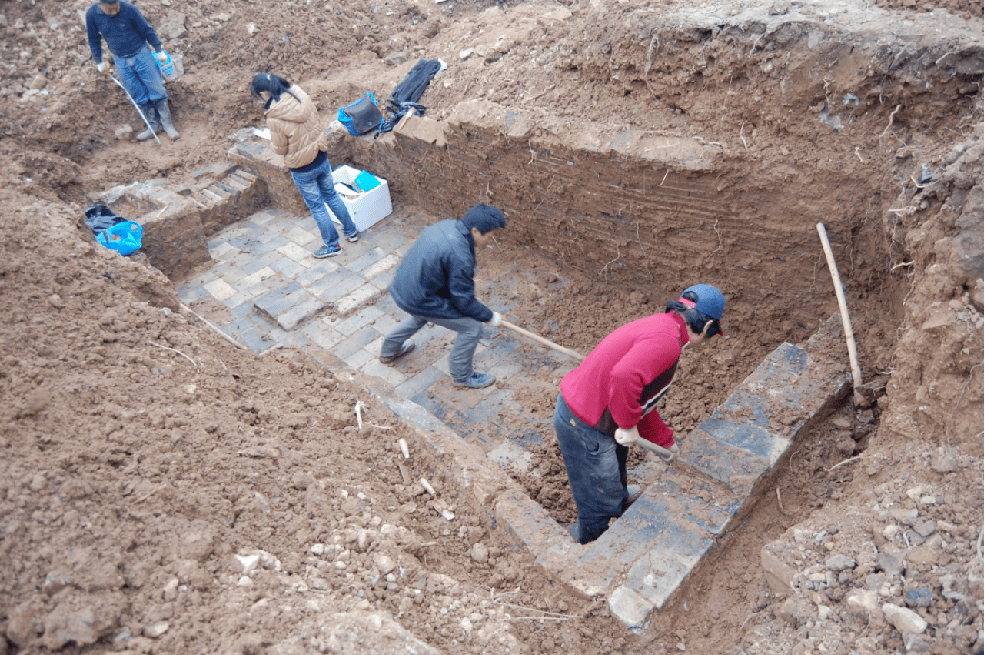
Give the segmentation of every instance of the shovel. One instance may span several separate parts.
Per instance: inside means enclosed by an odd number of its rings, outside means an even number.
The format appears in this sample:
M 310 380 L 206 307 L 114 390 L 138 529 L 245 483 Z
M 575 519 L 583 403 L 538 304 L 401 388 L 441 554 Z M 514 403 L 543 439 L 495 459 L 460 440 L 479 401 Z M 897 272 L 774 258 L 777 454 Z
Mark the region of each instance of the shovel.
M 501 325 L 519 334 L 535 341 L 547 347 L 582 361 L 585 357 L 577 352 L 554 343 L 549 340 L 524 329 L 502 318 Z

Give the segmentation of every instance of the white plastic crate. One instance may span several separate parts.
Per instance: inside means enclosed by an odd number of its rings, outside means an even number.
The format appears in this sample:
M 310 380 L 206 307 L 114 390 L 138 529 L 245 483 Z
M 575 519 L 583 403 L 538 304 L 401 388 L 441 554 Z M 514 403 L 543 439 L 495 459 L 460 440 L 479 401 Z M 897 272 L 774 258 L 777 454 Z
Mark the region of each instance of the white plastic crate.
M 364 231 L 392 213 L 392 206 L 387 181 L 380 177 L 374 175 L 380 184 L 367 192 L 357 193 L 344 185 L 352 185 L 361 171 L 343 164 L 333 171 L 333 179 L 336 184 L 336 190 L 339 194 L 359 232 Z M 330 215 L 337 224 L 341 224 L 332 211 L 326 204 Z

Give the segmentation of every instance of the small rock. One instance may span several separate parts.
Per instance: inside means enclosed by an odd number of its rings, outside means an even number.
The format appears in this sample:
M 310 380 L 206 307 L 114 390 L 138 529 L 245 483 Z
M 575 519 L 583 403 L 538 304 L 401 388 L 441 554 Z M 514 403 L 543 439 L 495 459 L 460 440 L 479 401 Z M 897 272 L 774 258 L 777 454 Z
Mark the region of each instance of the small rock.
M 804 624 L 815 616 L 815 609 L 813 603 L 800 596 L 792 596 L 785 601 L 777 613 L 779 617 L 793 626 L 798 627 Z
M 879 610 L 878 592 L 875 590 L 870 590 L 856 589 L 849 593 L 846 598 L 846 603 L 849 608 L 856 611 L 864 611 L 870 613 L 875 612 Z
M 879 554 L 878 563 L 878 567 L 887 574 L 891 576 L 899 575 L 903 562 L 905 553 L 895 553 L 883 552 Z
M 916 633 L 921 633 L 925 631 L 928 625 L 926 621 L 917 613 L 907 608 L 900 607 L 891 603 L 885 603 L 882 607 L 886 619 L 900 632 L 905 634 Z
M 829 570 L 838 572 L 850 569 L 854 569 L 857 565 L 857 562 L 853 559 L 847 556 L 838 554 L 833 556 L 826 561 L 826 566 Z
M 907 526 L 912 526 L 917 520 L 919 516 L 918 510 L 914 509 L 907 510 L 905 509 L 893 509 L 891 512 L 892 516 L 900 523 Z
M 115 131 L 115 135 L 118 140 L 122 140 L 128 137 L 133 131 L 132 127 L 129 125 L 123 125 L 118 127 Z
M 936 526 L 930 521 L 919 521 L 914 526 L 914 531 L 925 538 L 933 534 L 936 530 Z
M 917 634 L 907 634 L 904 640 L 904 645 L 907 653 L 916 653 L 920 654 L 925 653 L 930 653 L 931 649 L 932 641 L 927 635 Z
M 930 464 L 932 469 L 936 472 L 942 475 L 957 470 L 957 462 L 955 457 L 951 455 L 947 455 L 940 453 L 933 457 Z
M 484 563 L 488 561 L 489 554 L 488 547 L 482 543 L 477 543 L 473 545 L 470 554 L 471 558 L 478 563 Z
M 385 575 L 396 569 L 396 562 L 389 556 L 380 554 L 374 557 L 374 563 L 381 573 Z
M 156 639 L 162 635 L 168 630 L 169 626 L 168 622 L 163 620 L 154 622 L 144 627 L 143 632 L 144 636 L 152 639 Z
M 791 3 L 787 0 L 779 0 L 776 2 L 774 2 L 769 11 L 770 15 L 781 15 L 785 14 L 789 12 L 791 8 Z
M 235 558 L 238 562 L 244 574 L 249 574 L 258 567 L 260 557 L 256 555 L 248 555 L 244 556 L 240 555 L 236 555 Z
M 408 61 L 408 56 L 406 52 L 398 52 L 387 55 L 384 59 L 384 63 L 388 66 L 392 67 L 397 66 L 404 63 Z
M 930 590 L 923 588 L 919 588 L 917 589 L 912 589 L 907 591 L 905 596 L 907 605 L 911 607 L 929 607 L 933 601 L 933 595 Z

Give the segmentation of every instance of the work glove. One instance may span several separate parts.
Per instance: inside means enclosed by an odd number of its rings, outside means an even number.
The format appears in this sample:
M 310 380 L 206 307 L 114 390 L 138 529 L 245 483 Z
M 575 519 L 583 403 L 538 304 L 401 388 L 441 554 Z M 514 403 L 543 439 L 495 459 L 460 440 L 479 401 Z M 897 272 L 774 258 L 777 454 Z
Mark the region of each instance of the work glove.
M 502 323 L 502 315 L 498 312 L 493 312 L 493 316 L 489 323 L 490 327 L 499 327 Z
M 637 427 L 635 426 L 629 429 L 624 429 L 618 428 L 615 432 L 615 440 L 620 444 L 626 446 L 636 442 L 640 437 Z
M 96 67 L 98 72 L 100 73 L 104 73 L 108 68 L 108 63 L 106 62 L 101 62 L 96 65 Z
M 167 59 L 167 55 L 164 51 L 160 51 L 156 53 L 155 54 L 156 58 L 163 64 L 165 63 Z

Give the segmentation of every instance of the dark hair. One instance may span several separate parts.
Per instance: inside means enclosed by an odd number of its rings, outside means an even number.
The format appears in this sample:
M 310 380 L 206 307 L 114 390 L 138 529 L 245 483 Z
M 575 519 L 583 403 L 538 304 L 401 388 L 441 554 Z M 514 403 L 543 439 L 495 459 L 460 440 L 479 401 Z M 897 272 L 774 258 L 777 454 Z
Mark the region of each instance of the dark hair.
M 506 221 L 503 213 L 499 210 L 491 205 L 481 203 L 475 205 L 469 209 L 461 221 L 466 228 L 470 230 L 474 227 L 482 234 L 486 234 L 495 229 L 501 229 L 506 227 Z
M 253 79 L 250 89 L 252 96 L 260 97 L 260 93 L 264 91 L 269 93 L 270 97 L 265 104 L 265 109 L 269 109 L 272 103 L 280 100 L 282 94 L 286 92 L 300 102 L 299 98 L 290 92 L 291 83 L 287 80 L 279 76 L 268 73 L 258 73 Z
M 682 316 L 693 332 L 700 334 L 702 333 L 706 324 L 710 321 L 713 323 L 708 327 L 707 337 L 712 337 L 722 333 L 719 320 L 711 318 L 706 314 L 696 309 L 689 307 L 678 300 L 670 301 L 666 304 L 666 312 L 674 312 Z M 697 302 L 698 298 L 697 294 L 692 291 L 685 291 L 681 297 L 692 302 Z

